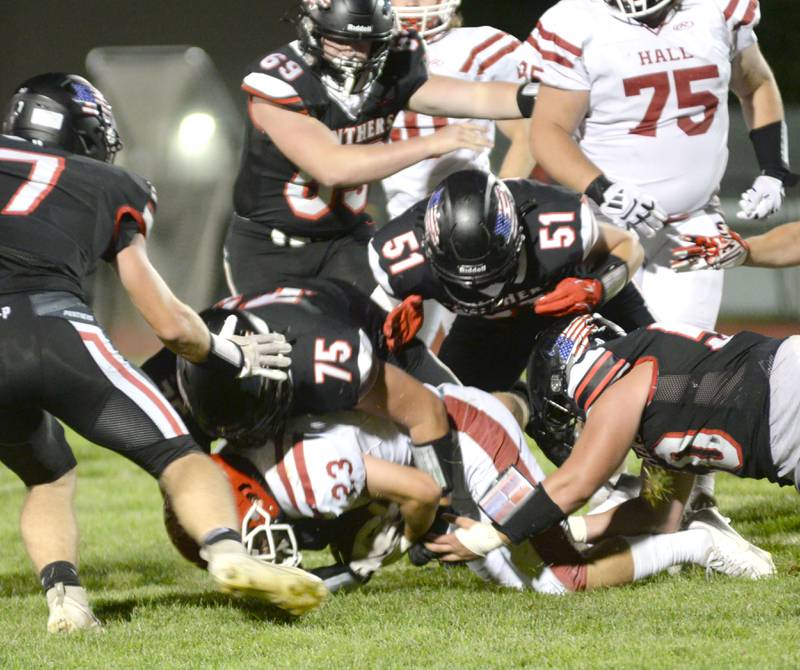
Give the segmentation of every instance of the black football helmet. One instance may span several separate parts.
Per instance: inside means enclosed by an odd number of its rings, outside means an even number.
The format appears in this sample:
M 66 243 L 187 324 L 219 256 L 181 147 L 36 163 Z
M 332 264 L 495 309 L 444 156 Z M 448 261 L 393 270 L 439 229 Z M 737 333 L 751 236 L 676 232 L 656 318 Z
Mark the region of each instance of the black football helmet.
M 513 197 L 507 186 L 491 174 L 475 170 L 463 170 L 450 175 L 438 186 L 429 199 L 425 214 L 425 227 L 422 246 L 433 272 L 441 282 L 445 291 L 463 313 L 478 315 L 488 313 L 498 306 L 518 274 L 520 257 L 524 239 Z
M 218 373 L 178 357 L 177 362 L 178 387 L 182 397 L 200 428 L 212 438 L 224 438 L 238 446 L 258 446 L 282 433 L 288 415 L 292 397 L 291 380 L 277 381 L 260 376 L 233 378 Z M 237 320 L 234 334 L 241 335 L 257 332 L 269 332 L 267 325 L 261 319 L 246 311 L 225 309 L 216 307 L 203 311 L 200 315 L 213 333 L 219 333 L 228 317 L 233 314 Z
M 537 335 L 527 368 L 527 384 L 531 415 L 526 430 L 542 451 L 555 465 L 560 466 L 570 454 L 576 438 L 577 421 L 585 418 L 581 409 L 577 406 L 569 392 L 569 374 L 572 367 L 588 349 L 596 345 L 626 335 L 620 327 L 596 314 L 561 319 Z
M 327 86 L 345 95 L 362 92 L 380 75 L 388 55 L 388 50 L 394 24 L 394 19 L 390 0 L 302 0 L 296 22 L 301 48 Z M 323 51 L 323 37 L 339 42 L 370 42 L 371 48 L 367 59 L 340 57 L 333 59 L 325 57 Z
M 54 147 L 109 163 L 113 162 L 115 155 L 123 148 L 111 107 L 101 92 L 87 80 L 77 75 L 62 73 L 45 73 L 27 80 L 20 85 L 11 100 L 3 120 L 2 133 L 22 138 L 44 147 Z
M 610 6 L 629 18 L 639 19 L 652 16 L 660 12 L 664 14 L 669 10 L 671 6 L 677 4 L 678 0 L 605 0 Z

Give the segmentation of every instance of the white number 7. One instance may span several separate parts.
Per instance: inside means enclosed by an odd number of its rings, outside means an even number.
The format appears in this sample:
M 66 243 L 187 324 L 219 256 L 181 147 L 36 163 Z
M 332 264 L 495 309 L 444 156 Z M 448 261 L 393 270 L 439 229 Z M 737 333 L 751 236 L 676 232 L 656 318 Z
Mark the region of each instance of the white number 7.
M 42 154 L 6 148 L 1 148 L 0 153 L 0 162 L 19 162 L 33 164 L 27 179 L 17 190 L 0 213 L 7 215 L 18 215 L 22 216 L 31 214 L 51 191 L 58 180 L 65 167 L 65 159 L 59 156 Z

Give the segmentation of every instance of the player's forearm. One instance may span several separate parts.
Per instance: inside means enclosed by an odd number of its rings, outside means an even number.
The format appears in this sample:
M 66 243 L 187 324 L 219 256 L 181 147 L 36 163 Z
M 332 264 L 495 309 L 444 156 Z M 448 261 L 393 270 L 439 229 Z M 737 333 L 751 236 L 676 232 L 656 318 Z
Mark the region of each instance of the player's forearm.
M 339 145 L 327 148 L 316 157 L 306 168 L 310 175 L 322 185 L 334 188 L 342 188 L 356 186 L 381 180 L 436 154 L 434 136 L 425 136 L 388 144 L 354 145 Z
M 744 118 L 747 125 L 750 130 L 763 127 L 772 123 L 784 120 L 784 110 L 781 95 L 777 83 L 771 75 L 762 81 L 751 93 L 740 98 Z
M 620 241 L 610 248 L 609 253 L 625 261 L 628 269 L 628 277 L 632 277 L 638 270 L 641 266 L 644 260 L 644 250 L 642 246 L 638 241 L 638 237 L 632 234 L 626 234 Z
M 748 257 L 744 265 L 756 267 L 767 267 L 776 268 L 800 265 L 800 221 L 781 225 L 764 234 L 747 238 L 750 249 Z
M 515 178 L 528 178 L 535 166 L 535 162 L 530 152 L 528 137 L 530 126 L 530 121 L 526 119 L 498 122 L 497 126 L 511 142 L 498 174 L 500 179 Z
M 404 535 L 410 543 L 414 543 L 422 539 L 433 524 L 438 506 L 438 499 L 434 504 L 430 501 L 425 502 L 416 500 L 410 500 L 405 503 L 400 505 L 400 511 L 404 521 Z
M 482 119 L 520 119 L 521 113 L 517 100 L 518 84 L 506 82 L 471 82 L 443 76 L 433 76 L 409 99 L 409 109 L 416 112 L 435 116 Z
M 545 171 L 556 182 L 581 193 L 603 172 L 586 157 L 570 133 L 554 123 L 537 119 L 535 112 L 530 131 L 530 150 L 534 159 Z

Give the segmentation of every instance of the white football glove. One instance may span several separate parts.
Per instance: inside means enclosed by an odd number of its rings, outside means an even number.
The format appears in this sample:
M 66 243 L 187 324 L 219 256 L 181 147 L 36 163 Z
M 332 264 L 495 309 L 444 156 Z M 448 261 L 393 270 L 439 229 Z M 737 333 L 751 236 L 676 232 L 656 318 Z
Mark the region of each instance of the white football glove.
M 640 190 L 636 186 L 616 181 L 603 192 L 603 200 L 599 208 L 600 212 L 618 226 L 634 230 L 641 238 L 649 238 L 654 236 L 656 232 L 662 228 L 667 218 L 667 214 L 657 203 L 655 199 Z
M 784 184 L 780 179 L 766 175 L 760 175 L 755 179 L 751 188 L 744 192 L 741 196 L 739 203 L 740 210 L 737 214 L 737 218 L 749 220 L 766 218 L 780 209 L 785 195 Z
M 292 348 L 283 335 L 278 333 L 255 333 L 244 336 L 234 335 L 237 320 L 235 315 L 230 315 L 226 319 L 218 335 L 212 334 L 212 353 L 235 365 L 240 367 L 239 378 L 253 376 L 262 376 L 275 381 L 285 381 L 289 378 L 286 369 L 291 366 L 291 359 L 285 355 L 291 352 Z
M 383 512 L 369 519 L 358 532 L 354 539 L 351 561 L 348 565 L 351 570 L 363 579 L 367 579 L 381 567 L 399 560 L 403 552 L 401 548 L 404 530 L 404 524 L 397 505 L 393 503 L 386 507 L 380 506 Z
M 739 234 L 732 230 L 725 223 L 718 223 L 719 236 L 709 236 L 682 235 L 680 240 L 689 243 L 685 246 L 677 247 L 672 250 L 673 259 L 670 264 L 672 269 L 677 272 L 686 272 L 711 268 L 719 270 L 732 268 L 742 265 L 748 258 L 750 251 L 749 244 Z

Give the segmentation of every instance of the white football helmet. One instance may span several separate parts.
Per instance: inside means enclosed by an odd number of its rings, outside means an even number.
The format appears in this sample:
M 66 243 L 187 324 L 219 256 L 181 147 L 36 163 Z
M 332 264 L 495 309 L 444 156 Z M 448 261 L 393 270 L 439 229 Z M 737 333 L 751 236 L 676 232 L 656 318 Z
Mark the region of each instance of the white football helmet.
M 437 4 L 423 5 L 393 6 L 395 17 L 395 22 L 397 30 L 415 30 L 422 38 L 427 39 L 447 30 L 454 15 L 460 6 L 461 0 L 443 0 Z
M 675 4 L 677 0 L 605 0 L 611 7 L 616 9 L 627 17 L 632 18 L 639 18 L 651 15 L 663 9 L 667 8 L 670 4 Z

